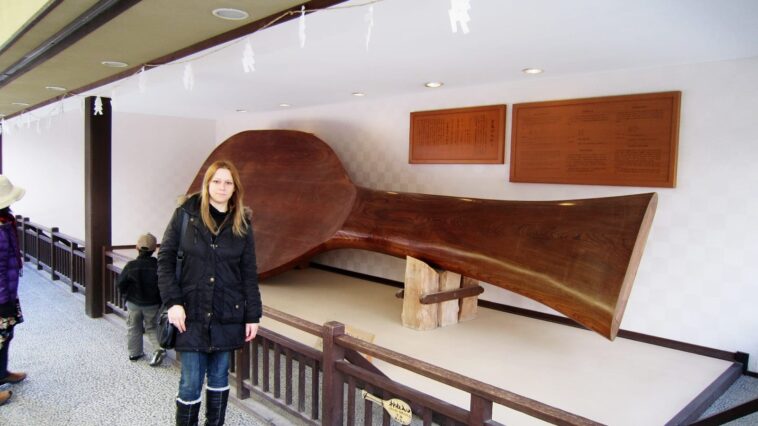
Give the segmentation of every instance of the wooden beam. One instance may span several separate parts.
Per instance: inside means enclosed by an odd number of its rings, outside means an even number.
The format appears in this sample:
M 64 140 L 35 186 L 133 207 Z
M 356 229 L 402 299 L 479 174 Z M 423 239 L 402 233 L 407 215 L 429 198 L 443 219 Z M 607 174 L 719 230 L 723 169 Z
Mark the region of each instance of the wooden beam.
M 480 286 L 476 287 L 468 287 L 434 293 L 423 295 L 420 299 L 420 304 L 433 304 L 466 297 L 476 296 L 483 293 L 484 289 Z
M 86 97 L 85 102 L 85 253 L 85 281 L 86 285 L 85 300 L 85 310 L 87 315 L 94 318 L 101 317 L 104 311 L 103 289 L 105 284 L 103 280 L 103 248 L 111 245 L 111 118 L 112 114 L 110 98 L 101 97 L 102 105 L 102 115 L 94 115 L 96 97 Z
M 424 304 L 431 304 L 443 302 L 451 300 L 471 297 L 475 297 L 484 292 L 483 287 L 479 286 L 474 287 L 466 287 L 453 290 L 444 291 L 426 294 L 419 297 L 419 303 Z M 395 293 L 395 297 L 400 298 L 404 298 L 404 290 L 400 289 Z

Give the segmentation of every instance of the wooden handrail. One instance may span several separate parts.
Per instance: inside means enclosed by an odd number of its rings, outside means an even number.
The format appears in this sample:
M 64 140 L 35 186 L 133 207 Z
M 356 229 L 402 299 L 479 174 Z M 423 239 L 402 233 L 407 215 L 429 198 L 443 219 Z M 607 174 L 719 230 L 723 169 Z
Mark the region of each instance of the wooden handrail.
M 283 312 L 267 306 L 263 306 L 263 312 L 264 316 L 306 332 L 320 337 L 323 335 L 324 329 L 322 326 Z
M 85 244 L 85 242 L 69 235 L 61 232 L 53 232 L 53 235 L 58 239 L 63 240 L 74 243 L 83 248 Z

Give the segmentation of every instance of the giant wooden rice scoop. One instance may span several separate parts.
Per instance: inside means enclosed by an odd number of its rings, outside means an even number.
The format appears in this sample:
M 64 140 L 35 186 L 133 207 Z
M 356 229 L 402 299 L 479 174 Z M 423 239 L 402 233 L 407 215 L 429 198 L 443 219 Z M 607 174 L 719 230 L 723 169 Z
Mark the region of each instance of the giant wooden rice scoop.
M 380 191 L 354 186 L 332 149 L 312 134 L 283 130 L 245 131 L 234 135 L 214 150 L 198 173 L 190 189 L 196 191 L 209 164 L 218 159 L 231 159 L 239 169 L 244 186 L 246 203 L 253 208 L 258 271 L 262 279 L 287 270 L 321 252 L 339 248 L 354 248 L 380 252 L 400 257 L 411 256 L 445 269 L 501 287 L 538 301 L 610 339 L 616 336 L 658 201 L 655 193 L 591 199 L 556 201 L 502 201 Z

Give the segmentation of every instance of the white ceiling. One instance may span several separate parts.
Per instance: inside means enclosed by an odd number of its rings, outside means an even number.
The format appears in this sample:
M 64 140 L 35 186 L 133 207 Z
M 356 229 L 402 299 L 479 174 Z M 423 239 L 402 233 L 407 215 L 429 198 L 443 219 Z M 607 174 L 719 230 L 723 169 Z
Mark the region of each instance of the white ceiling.
M 758 0 L 471 0 L 469 34 L 453 33 L 448 15 L 450 0 L 384 0 L 373 4 L 374 23 L 368 50 L 366 44 L 368 6 L 345 8 L 369 2 L 358 0 L 306 16 L 306 46 L 300 49 L 297 19 L 259 32 L 248 38 L 255 52 L 256 72 L 244 74 L 241 62 L 245 39 L 183 59 L 179 65 L 166 65 L 146 72 L 145 93 L 140 93 L 136 75 L 92 92 L 114 98 L 115 110 L 153 114 L 218 118 L 243 108 L 251 112 L 279 109 L 279 103 L 293 104 L 293 108 L 353 100 L 351 93 L 359 90 L 371 98 L 428 90 L 421 85 L 428 80 L 445 81 L 443 89 L 501 81 L 551 78 L 565 75 L 725 60 L 758 56 Z M 183 89 L 184 62 L 192 63 L 195 83 L 193 91 Z M 527 76 L 520 71 L 528 66 L 546 69 L 540 76 Z

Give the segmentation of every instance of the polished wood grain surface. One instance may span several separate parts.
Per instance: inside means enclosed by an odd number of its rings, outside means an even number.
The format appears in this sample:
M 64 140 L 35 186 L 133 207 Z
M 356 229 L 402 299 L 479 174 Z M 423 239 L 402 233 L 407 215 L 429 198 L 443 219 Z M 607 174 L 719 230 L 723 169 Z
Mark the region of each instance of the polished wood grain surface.
M 591 199 L 551 201 L 505 201 L 377 191 L 356 186 L 351 182 L 338 158 L 329 146 L 312 134 L 285 130 L 239 132 L 217 147 L 198 173 L 190 189 L 197 191 L 207 165 L 218 159 L 230 159 L 238 166 L 245 188 L 245 201 L 253 208 L 259 276 L 265 278 L 291 268 L 320 252 L 338 248 L 359 248 L 403 257 L 411 256 L 457 273 L 502 287 L 540 302 L 610 339 L 616 335 L 638 266 L 657 203 L 656 193 Z

